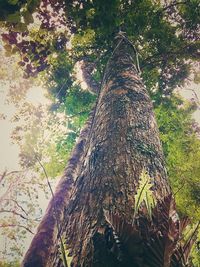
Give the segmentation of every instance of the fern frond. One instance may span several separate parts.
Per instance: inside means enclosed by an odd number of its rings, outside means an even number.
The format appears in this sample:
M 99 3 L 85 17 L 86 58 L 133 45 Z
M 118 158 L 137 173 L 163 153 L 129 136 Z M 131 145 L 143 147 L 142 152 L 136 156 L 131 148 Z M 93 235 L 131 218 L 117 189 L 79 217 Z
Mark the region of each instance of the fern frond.
M 145 204 L 149 218 L 151 219 L 152 217 L 152 210 L 155 206 L 156 204 L 156 200 L 153 193 L 152 187 L 151 178 L 148 173 L 145 169 L 143 169 L 139 180 L 139 186 L 137 192 L 135 196 L 134 219 L 136 217 L 140 208 L 143 202 Z

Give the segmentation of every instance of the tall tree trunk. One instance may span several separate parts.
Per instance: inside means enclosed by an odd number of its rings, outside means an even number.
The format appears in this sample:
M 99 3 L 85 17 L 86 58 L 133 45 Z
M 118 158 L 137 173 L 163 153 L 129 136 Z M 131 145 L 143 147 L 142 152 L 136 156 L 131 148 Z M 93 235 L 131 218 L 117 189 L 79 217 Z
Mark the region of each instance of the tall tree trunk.
M 67 246 L 73 256 L 73 266 L 105 266 L 130 266 L 120 260 L 120 255 L 116 256 L 115 250 L 120 250 L 110 244 L 110 240 L 113 236 L 119 247 L 116 232 L 108 225 L 112 218 L 106 215 L 106 213 L 123 216 L 124 225 L 133 221 L 134 217 L 135 196 L 138 189 L 141 174 L 145 170 L 150 176 L 154 198 L 159 201 L 170 195 L 171 191 L 168 183 L 164 160 L 151 100 L 136 68 L 135 52 L 131 44 L 124 36 L 118 35 L 115 48 L 107 65 L 95 111 L 87 137 L 84 150 L 76 168 L 76 180 L 72 189 L 71 197 L 59 187 L 55 197 L 64 201 L 59 201 L 59 224 L 62 220 L 61 234 L 65 237 Z M 58 254 L 55 248 L 55 242 L 59 232 L 54 233 L 52 238 L 52 229 L 56 227 L 54 218 L 54 225 L 48 230 L 44 230 L 51 221 L 54 203 L 52 201 L 44 219 L 23 262 L 24 267 L 34 266 L 34 257 L 42 258 L 37 267 L 53 267 L 62 265 L 56 258 Z M 48 236 L 48 231 L 50 231 L 50 239 L 43 243 L 44 250 L 38 242 L 37 236 L 42 240 L 43 236 Z M 140 264 L 135 266 L 149 266 Z M 167 267 L 168 265 L 159 265 Z
M 102 242 L 104 242 L 97 237 L 106 231 L 106 226 L 105 211 L 122 214 L 128 222 L 133 221 L 135 199 L 135 195 L 137 191 L 139 179 L 143 170 L 147 171 L 150 177 L 154 193 L 156 199 L 161 199 L 170 194 L 170 192 L 158 130 L 153 111 L 153 106 L 147 91 L 139 75 L 135 65 L 135 60 L 136 56 L 133 48 L 129 42 L 123 36 L 118 36 L 116 46 L 106 68 L 101 90 L 99 96 L 96 110 L 90 133 L 86 147 L 86 153 L 80 170 L 66 215 L 67 221 L 65 228 L 67 229 L 66 235 L 67 243 L 74 256 L 74 266 L 118 266 L 116 260 L 105 253 Z M 101 248 L 101 252 L 97 250 Z

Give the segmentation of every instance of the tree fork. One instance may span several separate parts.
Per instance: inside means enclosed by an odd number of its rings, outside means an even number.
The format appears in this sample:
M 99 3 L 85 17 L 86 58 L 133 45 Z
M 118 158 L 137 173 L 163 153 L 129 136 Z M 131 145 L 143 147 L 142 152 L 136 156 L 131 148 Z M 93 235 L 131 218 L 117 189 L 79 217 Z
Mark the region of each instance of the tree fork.
M 40 224 L 28 250 L 24 258 L 21 267 L 50 267 L 59 253 L 58 251 L 59 245 L 59 236 L 62 236 L 63 229 L 62 228 L 64 217 L 64 212 L 70 198 L 71 192 L 74 186 L 74 181 L 76 180 L 79 170 L 84 154 L 85 150 L 85 146 L 88 136 L 90 132 L 91 125 L 93 118 L 95 109 L 94 107 L 90 114 L 89 118 L 81 132 L 78 140 L 72 152 L 72 156 L 68 161 L 68 163 L 63 175 L 49 204 L 46 212 Z M 59 224 L 60 228 L 59 230 L 57 224 Z M 58 229 L 60 232 L 59 234 Z

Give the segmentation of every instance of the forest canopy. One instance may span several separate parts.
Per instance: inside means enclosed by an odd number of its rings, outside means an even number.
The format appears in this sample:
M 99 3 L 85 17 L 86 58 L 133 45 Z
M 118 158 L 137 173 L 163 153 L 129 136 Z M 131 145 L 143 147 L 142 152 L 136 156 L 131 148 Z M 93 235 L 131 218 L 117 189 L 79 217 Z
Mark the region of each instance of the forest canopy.
M 8 255 L 9 253 L 19 262 L 24 253 L 22 244 L 28 234 L 35 231 L 35 227 L 41 219 L 40 192 L 44 192 L 50 198 L 48 182 L 57 183 L 58 178 L 63 172 L 73 147 L 77 140 L 81 130 L 94 106 L 100 90 L 107 62 L 112 55 L 117 41 L 116 34 L 121 33 L 131 45 L 135 52 L 134 60 L 137 70 L 140 74 L 153 103 L 166 163 L 167 171 L 179 214 L 181 218 L 188 216 L 191 221 L 186 233 L 191 233 L 198 223 L 200 216 L 200 152 L 199 125 L 193 118 L 193 113 L 200 108 L 198 96 L 195 91 L 193 100 L 183 99 L 180 92 L 189 85 L 199 84 L 200 78 L 199 68 L 200 48 L 200 0 L 175 1 L 139 0 L 130 1 L 122 0 L 79 0 L 75 1 L 43 0 L 6 0 L 0 2 L 1 48 L 1 64 L 0 77 L 3 82 L 8 81 L 10 86 L 8 99 L 17 107 L 17 112 L 12 119 L 15 123 L 19 122 L 12 134 L 12 139 L 20 148 L 20 172 L 12 173 L 2 172 L 0 180 L 8 190 L 0 196 L 1 214 L 8 214 L 5 218 L 0 219 L 0 226 L 9 243 L 10 251 L 1 251 L 2 266 L 17 266 Z M 34 85 L 38 85 L 46 89 L 50 103 L 47 109 L 43 106 L 35 107 L 25 100 L 26 92 Z M 199 249 L 200 231 L 193 247 L 190 265 L 196 267 L 200 265 L 200 253 Z M 12 68 L 12 74 L 8 76 L 8 68 Z M 14 188 L 15 181 L 19 181 L 18 185 Z M 25 221 L 20 215 L 22 211 Z M 30 184 L 26 185 L 28 180 Z

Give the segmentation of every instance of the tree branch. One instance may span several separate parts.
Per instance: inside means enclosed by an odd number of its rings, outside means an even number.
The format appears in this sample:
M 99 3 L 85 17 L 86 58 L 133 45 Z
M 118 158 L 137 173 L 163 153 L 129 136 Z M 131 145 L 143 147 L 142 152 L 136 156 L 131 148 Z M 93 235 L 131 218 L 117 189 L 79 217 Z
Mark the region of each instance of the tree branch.
M 0 228 L 9 227 L 18 227 L 23 228 L 29 232 L 34 235 L 34 233 L 27 227 L 23 225 L 17 224 L 5 224 L 7 225 L 2 224 L 1 226 L 0 224 Z
M 23 219 L 28 220 L 28 218 L 21 214 L 13 210 L 9 210 L 3 209 L 1 211 L 0 209 L 0 213 L 12 213 L 19 216 Z
M 165 55 L 161 53 L 156 53 L 149 57 L 143 60 L 143 65 L 142 63 L 141 68 L 144 68 L 145 66 L 161 62 L 170 59 L 170 57 L 174 59 L 175 58 L 177 58 L 177 56 L 181 56 L 184 52 L 187 53 L 186 51 L 193 45 L 191 44 L 192 45 L 188 44 L 190 45 L 186 45 L 181 48 L 178 49 L 180 50 L 174 51 L 175 50 L 167 51 L 167 54 L 165 54 Z M 200 54 L 197 50 L 196 53 L 191 55 L 196 57 L 197 60 L 200 56 Z
M 23 171 L 12 171 L 8 173 L 7 173 L 6 169 L 3 173 L 3 174 L 0 175 L 0 184 L 2 182 L 4 178 L 13 174 L 20 173 Z
M 12 201 L 23 211 L 26 215 L 27 217 L 28 215 L 28 213 L 26 211 L 16 200 L 12 199 L 3 199 L 6 201 Z
M 161 11 L 166 11 L 166 10 L 171 8 L 175 6 L 182 5 L 184 5 L 188 3 L 188 1 L 183 1 L 181 2 L 176 2 L 169 5 L 163 8 Z

